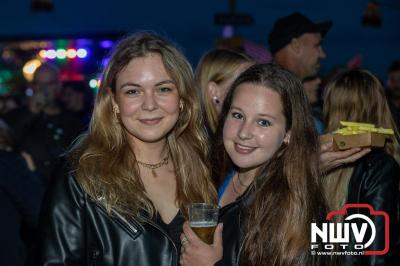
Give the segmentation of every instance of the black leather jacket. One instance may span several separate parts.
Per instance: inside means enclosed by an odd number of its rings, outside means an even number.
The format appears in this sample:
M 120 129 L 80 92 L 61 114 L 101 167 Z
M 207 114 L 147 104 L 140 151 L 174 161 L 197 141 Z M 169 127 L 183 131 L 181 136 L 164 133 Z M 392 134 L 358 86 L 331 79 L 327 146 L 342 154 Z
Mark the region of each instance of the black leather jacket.
M 400 195 L 399 190 L 400 170 L 399 166 L 393 157 L 382 151 L 376 150 L 357 161 L 352 175 L 349 182 L 347 203 L 366 203 L 372 205 L 375 211 L 385 211 L 389 216 L 389 236 L 390 242 L 389 253 L 385 255 L 371 256 L 347 256 L 343 257 L 343 265 L 399 265 L 400 245 Z M 379 216 L 369 216 L 375 224 L 376 230 L 376 237 L 374 243 L 367 249 L 374 250 L 383 250 L 385 241 L 384 236 L 384 220 Z M 365 213 L 366 210 L 353 209 L 349 209 L 348 215 L 356 213 Z
M 153 220 L 144 218 L 144 223 L 133 220 L 128 220 L 116 213 L 111 217 L 83 191 L 74 176 L 70 175 L 56 181 L 49 193 L 41 214 L 41 258 L 40 265 L 118 265 L 163 266 L 178 265 L 179 261 L 177 248 L 172 240 L 159 224 Z
M 244 231 L 246 220 L 246 210 L 251 205 L 255 198 L 255 193 L 251 190 L 249 190 L 236 200 L 236 201 L 225 206 L 221 209 L 220 220 L 223 224 L 223 259 L 214 265 L 216 266 L 236 266 L 240 265 L 240 256 L 245 232 Z M 326 258 L 320 258 L 313 256 L 307 264 L 307 266 L 316 265 L 328 265 Z M 299 262 L 295 262 L 294 266 L 305 266 Z M 264 265 L 268 265 L 267 261 Z M 314 261 L 318 259 L 318 262 Z

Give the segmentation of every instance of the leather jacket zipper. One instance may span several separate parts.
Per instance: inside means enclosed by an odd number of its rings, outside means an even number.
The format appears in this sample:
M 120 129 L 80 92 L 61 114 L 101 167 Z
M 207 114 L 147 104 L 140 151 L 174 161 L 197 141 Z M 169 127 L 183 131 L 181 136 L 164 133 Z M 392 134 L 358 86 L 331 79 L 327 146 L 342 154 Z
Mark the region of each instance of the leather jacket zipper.
M 124 222 L 125 222 L 125 223 L 129 228 L 130 229 L 136 234 L 139 231 L 134 227 L 120 214 L 114 210 L 113 211 L 113 212 L 118 218 Z

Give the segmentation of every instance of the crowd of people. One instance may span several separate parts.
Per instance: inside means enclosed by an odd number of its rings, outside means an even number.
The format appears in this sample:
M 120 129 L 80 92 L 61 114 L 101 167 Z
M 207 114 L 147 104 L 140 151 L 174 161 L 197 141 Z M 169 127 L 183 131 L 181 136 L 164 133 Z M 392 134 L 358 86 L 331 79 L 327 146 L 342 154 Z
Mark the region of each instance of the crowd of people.
M 294 13 L 277 20 L 267 39 L 274 62 L 261 64 L 242 51 L 217 48 L 205 52 L 194 71 L 182 52 L 170 41 L 153 32 L 139 32 L 125 37 L 113 48 L 93 104 L 82 83 L 61 82 L 58 67 L 45 62 L 35 71 L 31 87 L 34 93 L 24 102 L 6 96 L 1 99 L 0 141 L 1 205 L 7 216 L 2 221 L 2 235 L 6 237 L 0 249 L 0 265 L 312 265 L 396 265 L 400 249 L 400 137 L 399 133 L 400 63 L 395 61 L 388 70 L 387 90 L 377 77 L 364 69 L 346 69 L 328 81 L 322 82 L 319 70 L 321 62 L 326 56 L 321 42 L 332 26 L 330 21 L 315 23 L 301 13 Z M 372 216 L 374 241 L 367 246 L 371 250 L 387 252 L 365 256 L 327 253 L 320 255 L 310 252 L 313 243 L 311 225 L 327 223 L 327 214 L 341 209 L 347 204 L 369 204 L 373 209 L 387 214 L 388 221 L 378 216 Z M 382 148 L 360 147 L 337 151 L 334 141 L 321 142 L 318 135 L 335 132 L 340 126 L 340 121 L 367 123 L 393 131 Z M 204 243 L 188 224 L 188 205 L 199 202 L 219 205 L 221 209 L 212 244 Z M 351 235 L 347 251 L 356 251 L 359 237 Z M 348 210 L 347 215 L 371 215 L 361 208 Z M 345 219 L 339 217 L 335 222 L 343 223 Z M 340 251 L 337 245 L 333 251 Z

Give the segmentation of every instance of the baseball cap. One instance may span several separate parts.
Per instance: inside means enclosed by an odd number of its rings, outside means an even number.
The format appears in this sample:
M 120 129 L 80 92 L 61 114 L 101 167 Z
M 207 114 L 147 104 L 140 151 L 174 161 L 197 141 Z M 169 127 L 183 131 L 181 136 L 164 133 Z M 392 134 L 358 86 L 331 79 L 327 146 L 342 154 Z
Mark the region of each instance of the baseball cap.
M 300 13 L 296 12 L 286 16 L 278 19 L 275 23 L 272 30 L 269 35 L 268 40 L 271 54 L 274 54 L 281 49 L 291 42 L 292 39 L 300 36 L 305 33 L 321 33 L 322 36 L 324 36 L 332 26 L 332 21 L 326 21 L 319 23 L 314 23 L 308 18 Z

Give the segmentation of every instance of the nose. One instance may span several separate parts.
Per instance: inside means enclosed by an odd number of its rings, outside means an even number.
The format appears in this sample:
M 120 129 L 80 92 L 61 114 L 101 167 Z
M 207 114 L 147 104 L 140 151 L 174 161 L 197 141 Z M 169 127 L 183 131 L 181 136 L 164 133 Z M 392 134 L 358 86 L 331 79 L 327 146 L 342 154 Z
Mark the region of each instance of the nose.
M 156 102 L 155 96 L 153 92 L 146 92 L 144 96 L 144 100 L 142 105 L 142 109 L 148 111 L 152 111 L 156 109 L 158 105 L 157 104 L 157 100 Z
M 238 132 L 238 137 L 243 140 L 247 139 L 251 139 L 253 135 L 252 132 L 252 128 L 249 122 L 245 121 L 244 120 Z

